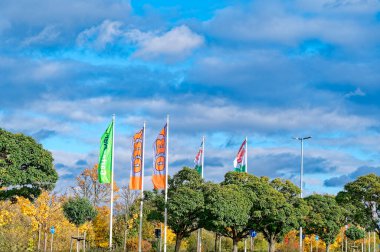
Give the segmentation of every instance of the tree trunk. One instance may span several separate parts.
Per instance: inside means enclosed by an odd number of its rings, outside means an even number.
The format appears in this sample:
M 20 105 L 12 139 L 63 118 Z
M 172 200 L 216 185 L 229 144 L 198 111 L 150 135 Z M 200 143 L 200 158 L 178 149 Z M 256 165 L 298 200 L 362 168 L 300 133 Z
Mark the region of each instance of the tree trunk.
M 124 250 L 122 251 L 126 252 L 127 238 L 127 229 L 125 229 L 124 234 Z
M 48 251 L 47 250 L 47 234 L 45 230 L 44 235 L 44 252 Z
M 41 226 L 39 223 L 38 228 L 38 240 L 37 251 L 40 251 L 40 247 L 41 235 Z
M 330 244 L 326 243 L 326 252 L 329 252 L 330 250 L 330 246 L 329 248 Z
M 215 240 L 214 247 L 214 251 L 219 251 L 217 249 L 218 239 L 218 235 L 219 234 L 215 233 Z
M 182 236 L 181 236 L 177 234 L 176 237 L 175 252 L 179 252 L 180 250 L 180 248 L 182 240 Z
M 77 248 L 77 252 L 79 252 L 79 240 L 78 242 L 79 234 L 79 227 L 77 227 L 77 244 L 76 242 Z
M 238 252 L 238 240 L 237 239 L 233 239 L 233 252 Z
M 271 236 L 268 241 L 268 252 L 275 252 L 275 242 L 276 244 L 275 238 Z

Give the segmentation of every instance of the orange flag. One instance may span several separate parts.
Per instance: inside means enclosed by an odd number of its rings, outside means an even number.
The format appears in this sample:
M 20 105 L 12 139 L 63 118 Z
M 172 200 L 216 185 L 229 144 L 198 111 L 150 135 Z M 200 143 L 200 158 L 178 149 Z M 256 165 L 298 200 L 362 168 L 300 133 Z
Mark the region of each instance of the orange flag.
M 166 164 L 167 156 L 166 158 L 167 152 L 166 154 L 167 138 L 167 125 L 165 125 L 163 129 L 161 131 L 154 143 L 154 158 L 153 167 L 154 165 L 152 180 L 154 187 L 154 189 L 165 189 L 166 185 Z
M 143 150 L 144 138 L 143 140 L 144 134 L 144 128 L 143 128 L 133 136 L 132 147 L 133 145 L 132 160 L 132 168 L 131 173 L 130 182 L 129 186 L 131 190 L 141 190 L 142 188 L 142 177 L 143 167 L 142 167 L 144 155 Z

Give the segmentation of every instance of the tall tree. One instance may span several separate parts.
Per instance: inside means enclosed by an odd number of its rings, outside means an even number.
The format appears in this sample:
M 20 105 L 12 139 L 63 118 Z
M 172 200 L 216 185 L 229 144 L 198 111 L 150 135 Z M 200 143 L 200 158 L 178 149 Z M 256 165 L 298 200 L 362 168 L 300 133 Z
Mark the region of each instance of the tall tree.
M 44 190 L 52 190 L 55 186 L 55 184 L 58 179 L 58 175 L 53 165 L 53 159 L 51 153 L 45 149 L 32 138 L 21 134 L 13 134 L 0 128 L 0 187 L 9 189 L 0 191 L 0 199 L 10 198 L 17 195 L 29 198 L 35 198 Z
M 250 218 L 250 212 L 252 207 L 252 203 L 244 190 L 237 185 L 232 184 L 220 185 L 209 183 L 205 186 L 205 204 L 206 202 L 203 224 L 206 229 L 230 238 L 233 240 L 233 251 L 238 252 L 238 242 L 247 236 L 249 229 L 247 229 Z
M 168 225 L 172 231 L 176 234 L 176 239 L 175 252 L 179 251 L 183 238 L 189 237 L 192 232 L 200 228 L 200 220 L 204 210 L 204 198 L 202 190 L 202 184 L 203 180 L 197 172 L 196 170 L 185 167 L 168 180 L 168 201 L 167 205 L 168 219 Z M 157 210 L 150 215 L 153 219 L 162 221 L 165 204 L 163 204 L 163 196 L 161 195 L 154 198 L 156 204 Z
M 303 222 L 308 212 L 308 208 L 304 200 L 299 197 L 300 189 L 288 180 L 275 179 L 269 182 L 268 178 L 264 177 L 260 179 L 261 183 L 261 190 L 257 190 L 257 200 L 253 202 L 253 208 L 251 212 L 253 221 L 252 226 L 258 231 L 262 232 L 269 245 L 268 251 L 274 252 L 276 242 L 280 242 L 288 232 L 294 229 L 298 229 Z M 255 190 L 256 185 L 253 185 L 252 190 Z
M 262 232 L 269 245 L 268 250 L 272 252 L 275 251 L 275 244 L 283 239 L 284 235 L 293 229 L 297 229 L 303 221 L 308 211 L 307 204 L 299 197 L 300 189 L 288 180 L 275 179 L 271 181 L 266 177 L 259 178 L 249 174 L 233 172 L 226 173 L 224 184 L 233 184 L 237 185 L 244 190 L 246 195 L 252 203 L 252 207 L 250 211 L 250 218 L 245 230 L 246 233 L 251 229 Z
M 326 246 L 326 251 L 329 252 L 330 246 L 335 240 L 340 231 L 341 226 L 344 224 L 345 218 L 345 210 L 338 204 L 333 196 L 325 195 L 321 195 L 315 194 L 304 198 L 310 207 L 309 213 L 306 219 L 306 226 L 305 231 L 309 234 L 316 234 L 325 242 Z
M 344 186 L 344 191 L 340 192 L 337 198 L 341 204 L 350 206 L 350 216 L 354 223 L 358 224 L 364 227 L 369 231 L 375 231 L 380 238 L 380 176 L 373 174 L 368 174 L 360 177 L 356 180 L 352 182 L 348 183 Z
M 90 200 L 93 206 L 100 206 L 101 204 L 109 202 L 110 198 L 111 186 L 108 184 L 100 183 L 98 179 L 98 166 L 97 164 L 90 168 L 86 168 L 81 174 L 77 176 L 76 181 L 77 181 L 77 185 L 71 188 L 75 196 L 80 197 L 84 197 Z M 120 191 L 115 181 L 114 180 L 114 192 Z M 118 199 L 119 195 L 116 193 L 114 195 L 114 202 Z

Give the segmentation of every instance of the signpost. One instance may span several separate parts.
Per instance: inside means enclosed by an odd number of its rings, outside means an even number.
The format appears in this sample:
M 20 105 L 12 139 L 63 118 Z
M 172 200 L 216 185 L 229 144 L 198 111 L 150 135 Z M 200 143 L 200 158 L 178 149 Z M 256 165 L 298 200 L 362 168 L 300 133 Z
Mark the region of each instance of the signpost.
M 53 225 L 50 229 L 51 237 L 51 252 L 53 251 L 53 241 L 55 232 L 55 228 Z
M 257 235 L 256 231 L 252 230 L 250 230 L 250 252 L 253 252 L 254 250 L 254 239 Z

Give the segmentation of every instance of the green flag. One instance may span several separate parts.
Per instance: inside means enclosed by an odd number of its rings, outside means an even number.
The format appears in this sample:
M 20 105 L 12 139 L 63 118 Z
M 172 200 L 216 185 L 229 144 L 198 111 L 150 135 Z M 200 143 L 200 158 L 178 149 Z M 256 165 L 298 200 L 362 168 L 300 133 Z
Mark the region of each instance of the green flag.
M 100 152 L 98 170 L 98 175 L 100 184 L 101 183 L 111 183 L 112 162 L 113 148 L 113 123 L 112 121 L 103 135 L 102 134 L 100 145 L 101 143 Z

